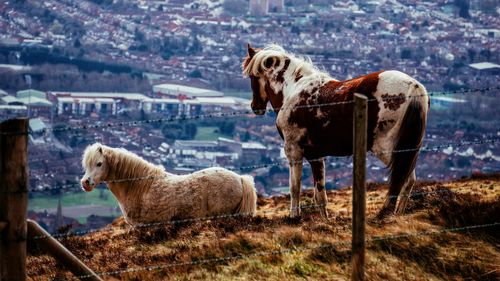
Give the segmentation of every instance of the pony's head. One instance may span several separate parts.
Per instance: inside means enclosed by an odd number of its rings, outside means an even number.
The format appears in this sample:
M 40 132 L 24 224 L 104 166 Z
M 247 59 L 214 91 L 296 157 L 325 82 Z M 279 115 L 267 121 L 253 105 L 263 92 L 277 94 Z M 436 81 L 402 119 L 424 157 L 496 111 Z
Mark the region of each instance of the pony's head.
M 86 148 L 83 155 L 82 161 L 82 165 L 85 171 L 85 175 L 81 178 L 81 184 L 83 189 L 88 192 L 92 191 L 96 186 L 104 180 L 108 172 L 108 164 L 104 155 L 105 153 L 104 151 L 105 147 L 99 143 L 94 143 Z
M 262 115 L 265 113 L 268 101 L 280 95 L 281 97 L 279 102 L 282 102 L 282 90 L 284 82 L 284 74 L 290 64 L 290 58 L 287 52 L 281 47 L 277 45 L 270 45 L 262 49 L 254 49 L 248 43 L 248 52 L 246 57 L 244 58 L 242 66 L 243 70 L 243 75 L 249 77 L 251 81 L 251 86 L 253 94 L 251 105 L 251 107 L 255 114 Z
M 286 95 L 292 92 L 299 92 L 315 84 L 321 84 L 328 80 L 332 79 L 327 72 L 319 69 L 313 65 L 310 58 L 306 57 L 296 56 L 284 50 L 281 46 L 275 45 L 269 45 L 262 49 L 254 49 L 248 44 L 248 52 L 243 61 L 242 67 L 244 76 L 248 76 L 251 81 L 251 86 L 253 94 L 251 106 L 255 114 L 261 115 L 265 113 L 268 101 L 269 100 L 277 113 L 282 105 Z

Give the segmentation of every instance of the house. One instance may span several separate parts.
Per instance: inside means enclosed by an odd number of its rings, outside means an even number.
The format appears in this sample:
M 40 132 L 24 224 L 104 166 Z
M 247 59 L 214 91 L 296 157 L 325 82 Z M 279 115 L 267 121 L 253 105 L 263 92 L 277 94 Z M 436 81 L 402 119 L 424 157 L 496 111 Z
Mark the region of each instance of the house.
M 40 91 L 32 89 L 22 90 L 17 92 L 16 95 L 17 101 L 27 106 L 30 116 L 43 116 L 50 117 L 52 110 L 52 103 L 48 100 L 47 100 L 45 92 Z

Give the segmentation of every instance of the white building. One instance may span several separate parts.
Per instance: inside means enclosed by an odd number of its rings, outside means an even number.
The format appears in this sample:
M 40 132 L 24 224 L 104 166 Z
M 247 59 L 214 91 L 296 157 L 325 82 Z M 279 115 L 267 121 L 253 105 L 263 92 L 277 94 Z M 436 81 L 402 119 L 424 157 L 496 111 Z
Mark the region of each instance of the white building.
M 158 94 L 176 98 L 183 96 L 185 98 L 191 99 L 197 97 L 220 97 L 224 96 L 224 93 L 214 90 L 200 88 L 181 85 L 175 84 L 161 84 L 153 86 L 153 91 Z

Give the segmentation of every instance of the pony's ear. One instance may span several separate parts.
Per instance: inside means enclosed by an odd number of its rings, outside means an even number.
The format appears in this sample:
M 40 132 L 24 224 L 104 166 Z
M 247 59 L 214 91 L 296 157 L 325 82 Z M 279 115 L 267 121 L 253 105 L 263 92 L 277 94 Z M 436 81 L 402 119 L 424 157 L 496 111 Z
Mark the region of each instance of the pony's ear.
M 254 48 L 251 47 L 249 43 L 247 44 L 248 54 L 249 58 L 253 58 L 253 56 L 254 56 L 256 52 Z
M 97 151 L 101 154 L 103 154 L 103 151 L 101 146 L 100 145 L 97 149 Z

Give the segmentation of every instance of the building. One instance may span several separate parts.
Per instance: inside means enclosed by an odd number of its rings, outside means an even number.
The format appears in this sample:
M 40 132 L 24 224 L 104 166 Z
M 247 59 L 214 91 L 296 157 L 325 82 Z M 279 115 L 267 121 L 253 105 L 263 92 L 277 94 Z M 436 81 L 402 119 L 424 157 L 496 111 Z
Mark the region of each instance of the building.
M 260 16 L 267 15 L 269 11 L 269 5 L 268 0 L 250 0 L 249 5 L 249 11 L 250 15 L 255 16 Z
M 153 86 L 153 92 L 160 96 L 169 98 L 188 99 L 192 99 L 198 97 L 223 97 L 224 93 L 214 90 L 200 88 L 181 85 L 175 84 L 161 84 Z
M 63 114 L 86 115 L 92 113 L 113 115 L 117 114 L 118 110 L 122 108 L 129 107 L 139 110 L 143 109 L 148 110 L 146 104 L 151 100 L 150 98 L 138 93 L 127 93 L 93 92 L 48 92 L 49 99 L 57 104 L 57 115 Z
M 200 167 L 202 163 L 214 164 L 215 163 L 229 167 L 233 164 L 235 160 L 244 159 L 249 163 L 258 162 L 264 156 L 268 156 L 272 151 L 262 144 L 255 142 L 241 142 L 225 138 L 217 138 L 219 139 L 216 141 L 182 140 L 176 140 L 172 146 L 161 144 L 159 151 L 166 153 L 168 158 L 172 159 L 179 166 L 187 166 L 191 165 Z
M 27 106 L 30 116 L 43 116 L 50 117 L 52 110 L 52 103 L 48 100 L 47 100 L 45 92 L 40 91 L 32 89 L 22 90 L 17 92 L 16 95 L 17 101 Z
M 487 74 L 491 75 L 500 74 L 500 65 L 494 63 L 488 62 L 482 62 L 478 63 L 475 63 L 468 65 L 475 70 L 477 75 L 482 75 Z

